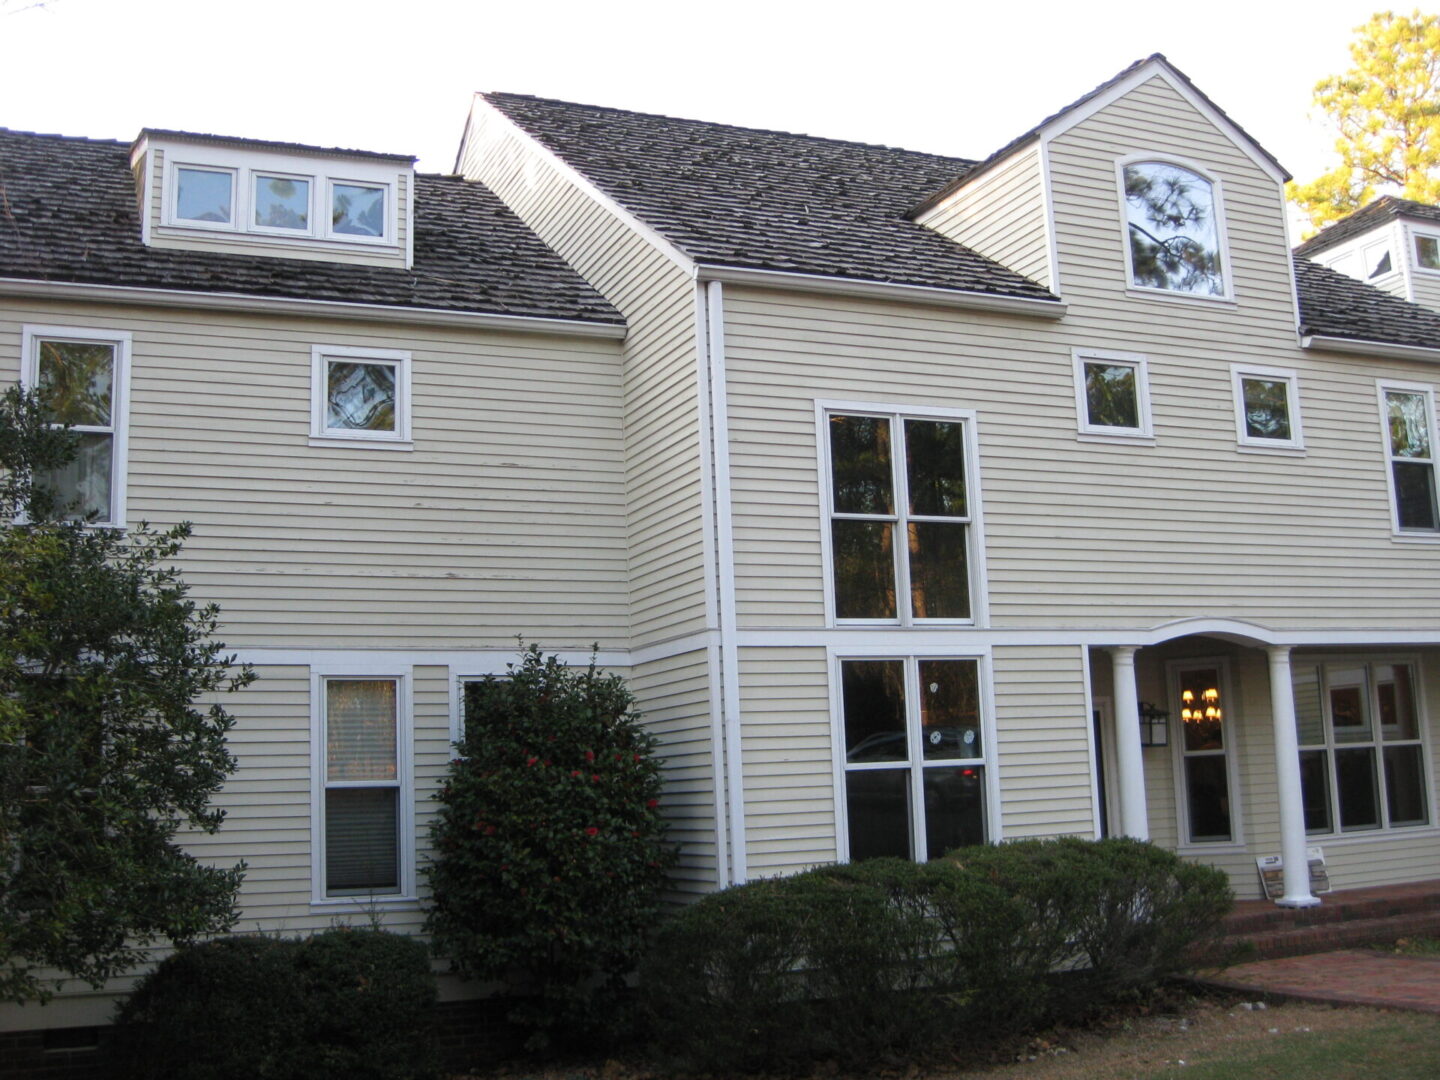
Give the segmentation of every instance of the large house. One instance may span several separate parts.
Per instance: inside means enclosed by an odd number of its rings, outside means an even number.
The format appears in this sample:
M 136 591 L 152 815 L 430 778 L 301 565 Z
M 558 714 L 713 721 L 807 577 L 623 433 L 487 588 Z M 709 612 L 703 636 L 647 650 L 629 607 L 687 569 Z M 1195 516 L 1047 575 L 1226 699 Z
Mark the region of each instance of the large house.
M 428 802 L 459 728 L 458 683 L 506 668 L 517 638 L 625 673 L 664 746 L 681 894 L 878 853 L 930 858 L 958 844 L 1060 834 L 1141 836 L 1227 871 L 1241 897 L 1261 895 L 1257 859 L 1284 855 L 1280 903 L 1313 905 L 1306 849 L 1319 846 L 1336 888 L 1440 877 L 1436 726 L 1440 721 L 1440 522 L 1434 461 L 1440 281 L 1413 204 L 1371 225 L 1414 232 L 1406 286 L 1377 288 L 1347 266 L 1323 267 L 1326 234 L 1292 256 L 1284 226 L 1283 167 L 1162 56 L 1142 60 L 980 162 L 502 94 L 476 97 L 452 177 L 417 175 L 404 157 L 147 129 L 133 145 L 18 134 L 1 137 L 0 360 L 21 381 L 52 365 L 101 364 L 116 391 L 92 426 L 74 482 L 106 523 L 193 521 L 182 566 L 196 596 L 222 605 L 224 640 L 262 676 L 232 704 L 240 769 L 222 797 L 228 824 L 192 850 L 226 864 L 247 860 L 241 929 L 297 933 L 377 909 L 388 927 L 418 928 Z M 0 1027 L 67 1027 L 102 1020 L 108 997 L 79 990 L 45 1008 L 0 1012 Z M 326 750 L 365 730 L 365 761 Z

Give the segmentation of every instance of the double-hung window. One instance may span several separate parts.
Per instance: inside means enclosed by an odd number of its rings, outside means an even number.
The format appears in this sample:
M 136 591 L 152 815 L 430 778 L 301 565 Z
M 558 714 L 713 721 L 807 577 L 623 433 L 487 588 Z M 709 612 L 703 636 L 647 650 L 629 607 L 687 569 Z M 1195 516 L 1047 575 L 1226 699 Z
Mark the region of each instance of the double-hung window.
M 1382 421 L 1389 469 L 1387 477 L 1391 499 L 1393 527 L 1398 534 L 1440 534 L 1440 509 L 1437 505 L 1435 466 L 1435 431 L 1433 390 L 1429 386 L 1381 382 L 1378 386 Z
M 60 511 L 98 525 L 122 526 L 125 518 L 125 469 L 128 399 L 128 375 L 131 339 L 129 333 L 67 327 L 26 326 L 23 331 L 23 383 L 37 394 L 49 420 L 57 426 L 68 426 L 78 441 L 76 457 L 64 467 L 36 477 L 37 483 L 49 489 Z
M 834 616 L 841 621 L 885 622 L 906 625 L 925 620 L 968 621 L 973 620 L 972 577 L 975 492 L 966 474 L 974 455 L 969 440 L 973 414 L 958 411 L 942 416 L 914 416 L 888 411 L 846 411 L 824 411 L 828 456 L 831 577 Z
M 1297 450 L 1303 448 L 1297 377 L 1294 371 L 1259 366 L 1231 365 L 1234 394 L 1238 443 L 1243 447 L 1259 449 Z
M 1075 378 L 1078 428 L 1082 435 L 1149 438 L 1153 434 L 1149 397 L 1147 359 L 1138 354 L 1100 350 L 1078 349 L 1072 351 Z
M 1294 665 L 1292 673 L 1306 830 L 1312 834 L 1342 833 L 1426 825 L 1430 822 L 1418 676 L 1413 663 L 1391 660 L 1347 659 Z
M 952 848 L 986 842 L 986 785 L 989 747 L 982 720 L 982 672 L 979 658 L 843 658 L 837 663 L 840 692 L 839 739 L 845 747 L 842 793 L 846 840 L 844 853 L 851 861 L 880 856 L 895 856 L 923 861 L 940 856 Z
M 352 441 L 402 448 L 410 447 L 410 354 L 405 351 L 316 346 L 312 347 L 312 441 L 321 445 Z
M 315 764 L 317 776 L 315 897 L 319 900 L 358 897 L 396 897 L 414 895 L 410 853 L 409 756 L 407 751 L 409 726 L 404 677 L 322 676 L 316 678 L 317 720 Z

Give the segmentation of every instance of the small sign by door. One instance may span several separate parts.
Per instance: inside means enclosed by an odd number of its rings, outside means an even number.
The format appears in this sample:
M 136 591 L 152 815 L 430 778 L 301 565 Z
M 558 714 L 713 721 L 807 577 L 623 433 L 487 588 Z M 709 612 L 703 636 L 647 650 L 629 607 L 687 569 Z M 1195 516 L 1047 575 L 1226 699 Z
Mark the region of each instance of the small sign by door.
M 1266 899 L 1273 900 L 1284 896 L 1283 869 L 1283 856 L 1273 855 L 1257 857 L 1256 861 Z M 1307 859 L 1310 876 L 1310 887 L 1313 894 L 1327 893 L 1332 890 L 1322 849 L 1318 847 L 1307 847 Z

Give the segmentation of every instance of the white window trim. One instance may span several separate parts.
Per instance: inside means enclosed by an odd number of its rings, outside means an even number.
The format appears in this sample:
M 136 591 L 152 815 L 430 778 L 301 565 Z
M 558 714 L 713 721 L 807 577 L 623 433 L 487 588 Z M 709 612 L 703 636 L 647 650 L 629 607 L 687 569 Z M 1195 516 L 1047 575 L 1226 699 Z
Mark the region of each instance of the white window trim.
M 115 346 L 115 368 L 112 374 L 111 427 L 113 431 L 111 491 L 111 516 L 109 520 L 97 520 L 91 525 L 125 528 L 127 520 L 128 440 L 132 337 L 131 332 L 83 327 L 26 324 L 22 328 L 22 345 L 21 386 L 33 390 L 38 386 L 39 343 L 51 340 L 109 344 Z M 74 431 L 102 430 L 78 426 Z
M 923 851 L 923 800 L 915 797 L 924 760 L 915 734 L 919 723 L 918 661 L 968 659 L 977 660 L 983 755 L 979 758 L 957 759 L 943 764 L 975 765 L 983 769 L 984 797 L 984 823 L 987 844 L 1003 841 L 994 708 L 994 689 L 991 650 L 988 646 L 929 649 L 915 649 L 904 645 L 876 644 L 869 647 L 858 643 L 841 647 L 827 646 L 831 727 L 833 804 L 835 808 L 835 834 L 837 862 L 850 862 L 846 784 L 845 740 L 841 667 L 842 661 L 900 659 L 905 661 L 907 736 L 910 757 L 906 765 L 911 775 L 911 809 L 912 851 Z M 899 763 L 887 763 L 898 770 Z
M 817 462 L 817 478 L 820 486 L 821 536 L 824 607 L 826 627 L 869 627 L 896 626 L 908 628 L 985 627 L 989 622 L 988 596 L 983 525 L 983 508 L 977 410 L 973 409 L 827 399 L 815 399 Z M 836 615 L 834 559 L 832 539 L 833 491 L 830 477 L 829 414 L 887 416 L 893 419 L 954 420 L 963 422 L 966 459 L 967 545 L 971 615 L 969 619 L 914 619 L 909 610 L 908 567 L 903 581 L 897 568 L 897 618 L 876 620 L 839 619 Z M 891 465 L 898 472 L 898 460 Z M 904 489 L 896 487 L 897 496 Z
M 412 904 L 417 903 L 413 744 L 413 668 L 380 671 L 363 670 L 363 662 L 352 666 L 360 670 L 341 670 L 340 666 L 310 670 L 311 712 L 311 905 L 361 912 L 375 905 Z M 397 854 L 400 880 L 398 893 L 335 897 L 326 896 L 325 827 L 325 795 L 328 788 L 326 750 L 326 684 L 330 679 L 392 681 L 396 683 L 396 722 L 399 850 Z
M 1143 354 L 1099 349 L 1075 348 L 1072 352 L 1078 434 L 1086 441 L 1112 440 L 1130 443 L 1138 441 L 1154 441 L 1148 374 L 1148 358 Z M 1116 427 L 1094 424 L 1089 421 L 1085 379 L 1085 363 L 1094 361 L 1131 366 L 1136 370 L 1135 384 L 1140 428 Z
M 1440 460 L 1437 455 L 1436 430 L 1434 390 L 1433 385 L 1387 380 L 1376 380 L 1381 449 L 1389 507 L 1392 539 L 1405 542 L 1440 543 L 1440 529 L 1432 530 L 1401 529 L 1392 465 L 1395 460 L 1391 449 L 1386 396 L 1389 391 L 1420 393 L 1426 396 L 1431 454 L 1431 480 L 1436 489 L 1436 498 L 1440 502 Z
M 1231 259 L 1224 207 L 1225 203 L 1222 180 L 1210 170 L 1184 158 L 1161 152 L 1149 152 L 1128 155 L 1117 160 L 1115 164 L 1121 244 L 1124 260 L 1126 293 L 1131 296 L 1186 302 L 1213 303 L 1234 303 L 1233 263 Z M 1224 282 L 1224 293 L 1216 295 L 1186 292 L 1136 284 L 1130 240 L 1124 173 L 1125 167 L 1141 163 L 1171 164 L 1188 171 L 1206 181 L 1211 187 L 1216 227 L 1216 237 L 1220 252 Z
M 309 444 L 313 446 L 364 446 L 402 450 L 412 449 L 411 430 L 411 355 L 410 351 L 314 345 L 312 349 L 311 428 Z M 394 432 L 381 432 L 329 428 L 325 426 L 326 414 L 328 361 L 333 359 L 394 364 L 396 371 L 396 428 Z
M 1369 670 L 1376 664 L 1405 665 L 1410 667 L 1415 681 L 1414 694 L 1428 823 L 1408 825 L 1390 825 L 1384 777 L 1383 758 L 1377 755 L 1377 793 L 1382 821 L 1388 822 L 1377 829 L 1341 831 L 1333 756 L 1336 746 L 1327 722 L 1325 751 L 1330 754 L 1328 780 L 1332 828 L 1330 832 L 1306 832 L 1307 840 L 1323 840 L 1327 846 L 1338 841 L 1364 841 L 1368 838 L 1422 837 L 1440 834 L 1440 822 L 1435 801 L 1436 783 L 1425 681 L 1425 666 L 1420 655 L 1407 653 L 1329 653 L 1292 657 L 1292 669 L 1300 664 L 1321 669 L 1332 664 L 1364 665 L 1367 670 L 1368 707 L 1374 706 L 1374 682 Z M 1386 745 L 1377 724 L 1376 737 L 1371 744 L 1378 749 Z M 1321 745 L 1297 743 L 1297 750 L 1321 749 Z M 1322 695 L 1322 717 L 1328 716 L 1329 709 Z M 1399 745 L 1412 744 L 1415 740 L 1400 740 Z
M 184 144 L 165 148 L 162 225 L 179 230 L 192 230 L 283 239 L 335 242 L 396 250 L 398 246 L 399 194 L 397 174 L 403 171 L 397 163 L 369 165 L 350 161 L 323 162 L 313 157 Z M 311 181 L 311 209 L 309 229 L 303 230 L 258 227 L 253 224 L 254 186 L 258 175 L 280 176 Z M 184 168 L 232 174 L 232 221 L 228 223 L 203 222 L 177 217 L 178 170 Z M 330 191 L 335 182 L 385 189 L 384 236 L 374 237 L 334 232 L 331 226 Z
M 1420 275 L 1435 276 L 1440 275 L 1440 268 L 1431 268 L 1423 266 L 1420 261 L 1418 247 L 1418 242 L 1421 237 L 1433 239 L 1440 247 L 1440 230 L 1412 226 L 1407 227 L 1406 247 L 1408 260 L 1415 273 Z
M 1236 709 L 1237 698 L 1228 656 L 1190 657 L 1169 661 L 1165 664 L 1166 692 L 1172 718 L 1172 729 L 1170 735 L 1178 844 L 1181 851 L 1210 852 L 1245 848 L 1245 826 L 1238 764 L 1243 756 L 1243 739 L 1239 736 L 1240 717 Z M 1214 667 L 1219 673 L 1222 707 L 1228 715 L 1223 727 L 1225 764 L 1230 806 L 1231 839 L 1227 840 L 1192 840 L 1189 833 L 1188 790 L 1185 774 L 1184 723 L 1180 716 L 1179 677 L 1183 671 Z
M 1304 450 L 1298 380 L 1298 375 L 1294 370 L 1244 364 L 1232 364 L 1230 368 L 1236 421 L 1237 443 L 1243 449 L 1264 452 L 1279 452 L 1292 453 Z M 1245 414 L 1243 380 L 1247 378 L 1257 378 L 1273 381 L 1283 381 L 1287 387 L 1287 409 L 1291 432 L 1290 439 L 1270 439 L 1248 435 Z

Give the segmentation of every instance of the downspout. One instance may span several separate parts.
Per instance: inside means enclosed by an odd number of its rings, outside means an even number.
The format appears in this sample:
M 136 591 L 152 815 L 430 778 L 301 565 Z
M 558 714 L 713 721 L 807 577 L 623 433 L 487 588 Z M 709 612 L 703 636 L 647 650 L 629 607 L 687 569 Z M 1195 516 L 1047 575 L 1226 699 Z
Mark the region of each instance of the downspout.
M 710 421 L 712 440 L 718 586 L 718 619 L 720 631 L 721 684 L 725 753 L 725 780 L 729 812 L 730 884 L 743 884 L 747 877 L 740 697 L 738 658 L 734 546 L 730 476 L 727 391 L 724 346 L 723 285 L 719 281 L 706 284 L 706 337 L 708 348 Z

